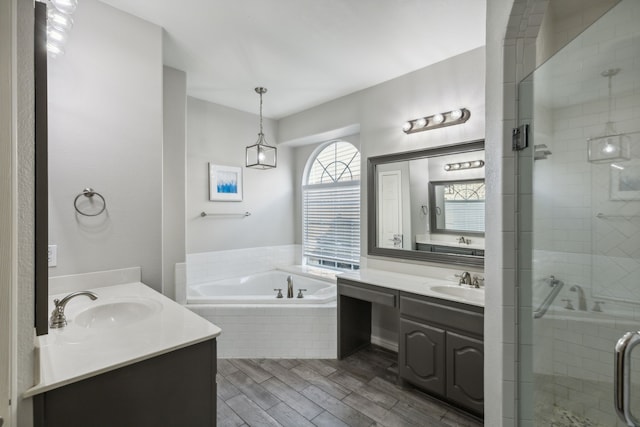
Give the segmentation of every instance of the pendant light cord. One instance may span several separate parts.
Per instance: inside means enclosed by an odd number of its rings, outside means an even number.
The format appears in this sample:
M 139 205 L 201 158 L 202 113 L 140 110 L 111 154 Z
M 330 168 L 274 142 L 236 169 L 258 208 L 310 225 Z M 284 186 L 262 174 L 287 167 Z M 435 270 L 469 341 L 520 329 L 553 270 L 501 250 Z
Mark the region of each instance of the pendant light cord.
M 259 92 L 260 98 L 260 134 L 263 135 L 263 117 L 262 113 L 263 105 L 263 91 Z

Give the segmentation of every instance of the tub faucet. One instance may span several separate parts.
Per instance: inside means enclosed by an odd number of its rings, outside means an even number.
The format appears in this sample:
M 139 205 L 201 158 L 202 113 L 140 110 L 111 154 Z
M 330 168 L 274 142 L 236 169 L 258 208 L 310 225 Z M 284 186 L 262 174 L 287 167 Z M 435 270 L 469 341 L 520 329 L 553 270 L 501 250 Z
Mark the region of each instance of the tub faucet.
M 293 285 L 293 278 L 290 274 L 287 278 L 287 298 L 293 298 L 294 294 Z
M 578 285 L 573 285 L 570 289 L 570 291 L 573 291 L 578 293 L 578 309 L 581 311 L 587 311 L 587 307 L 585 295 L 584 291 L 582 287 Z
M 99 297 L 95 293 L 88 291 L 77 291 L 79 292 L 74 292 L 66 296 L 61 300 L 58 299 L 54 299 L 55 308 L 52 312 L 50 319 L 50 328 L 54 329 L 61 328 L 67 325 L 66 318 L 64 312 L 66 305 L 72 298 L 83 295 L 88 296 L 91 300 L 95 300 Z

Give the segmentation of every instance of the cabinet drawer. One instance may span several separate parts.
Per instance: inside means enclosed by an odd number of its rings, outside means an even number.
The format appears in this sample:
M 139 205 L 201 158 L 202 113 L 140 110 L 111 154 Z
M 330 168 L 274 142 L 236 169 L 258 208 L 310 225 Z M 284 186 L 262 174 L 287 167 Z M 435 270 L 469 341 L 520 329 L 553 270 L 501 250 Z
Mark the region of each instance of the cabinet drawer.
M 392 307 L 397 307 L 397 292 L 386 290 L 384 288 L 376 289 L 355 285 L 340 283 L 338 283 L 338 291 L 339 295 L 343 295 L 370 302 Z
M 483 335 L 483 314 L 478 312 L 470 311 L 461 308 L 440 304 L 431 300 L 424 300 L 406 295 L 400 295 L 400 312 L 401 316 L 407 316 L 437 324 L 445 325 L 447 329 L 451 328 L 467 332 L 481 336 Z

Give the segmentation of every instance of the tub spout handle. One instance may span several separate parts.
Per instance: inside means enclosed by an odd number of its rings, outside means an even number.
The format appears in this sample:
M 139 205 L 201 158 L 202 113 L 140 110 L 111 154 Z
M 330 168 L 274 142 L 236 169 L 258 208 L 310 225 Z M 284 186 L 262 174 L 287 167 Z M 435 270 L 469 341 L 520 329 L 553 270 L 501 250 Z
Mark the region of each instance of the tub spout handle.
M 293 278 L 290 274 L 287 278 L 287 298 L 293 298 L 293 292 L 294 294 L 293 287 Z
M 283 298 L 282 289 L 283 288 L 277 288 L 273 290 L 278 292 L 276 296 L 276 298 Z
M 299 294 L 298 292 L 297 298 L 304 298 L 303 291 L 307 292 L 307 289 L 299 289 Z

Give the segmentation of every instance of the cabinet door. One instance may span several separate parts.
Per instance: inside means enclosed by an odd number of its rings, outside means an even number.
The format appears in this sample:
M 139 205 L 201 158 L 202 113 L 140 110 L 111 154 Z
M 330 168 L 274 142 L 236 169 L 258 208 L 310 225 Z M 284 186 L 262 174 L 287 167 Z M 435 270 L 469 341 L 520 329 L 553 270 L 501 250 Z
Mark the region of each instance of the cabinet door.
M 483 413 L 484 404 L 483 387 L 483 371 L 484 367 L 483 342 L 480 340 L 447 331 L 446 342 L 447 374 L 446 388 L 447 398 L 479 414 Z
M 399 370 L 400 377 L 428 391 L 443 396 L 445 392 L 445 331 L 435 327 L 401 318 L 400 323 Z

